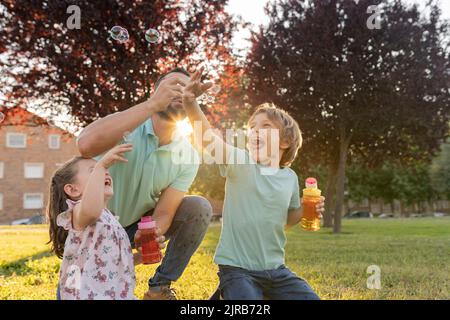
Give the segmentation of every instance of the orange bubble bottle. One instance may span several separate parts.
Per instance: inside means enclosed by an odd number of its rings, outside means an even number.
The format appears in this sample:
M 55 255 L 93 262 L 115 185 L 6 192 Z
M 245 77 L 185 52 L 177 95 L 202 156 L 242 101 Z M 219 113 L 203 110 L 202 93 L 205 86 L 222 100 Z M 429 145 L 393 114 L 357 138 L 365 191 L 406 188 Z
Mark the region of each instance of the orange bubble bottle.
M 300 224 L 303 229 L 309 231 L 318 231 L 320 228 L 320 214 L 316 211 L 316 206 L 320 201 L 321 194 L 321 190 L 317 188 L 317 180 L 314 178 L 308 178 L 305 182 L 305 189 L 303 189 L 303 198 L 302 203 L 303 209 L 303 213 Z

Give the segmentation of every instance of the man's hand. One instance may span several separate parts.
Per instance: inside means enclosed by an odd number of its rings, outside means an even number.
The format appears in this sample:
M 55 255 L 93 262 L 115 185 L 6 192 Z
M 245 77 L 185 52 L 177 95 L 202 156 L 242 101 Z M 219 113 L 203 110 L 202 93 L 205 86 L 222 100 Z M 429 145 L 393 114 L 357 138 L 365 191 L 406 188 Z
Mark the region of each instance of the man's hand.
M 156 229 L 156 233 L 157 235 L 156 240 L 159 244 L 159 248 L 162 249 L 164 249 L 166 245 L 165 244 L 165 239 L 164 235 L 161 234 L 161 230 L 157 227 Z M 138 229 L 134 237 L 135 247 L 139 252 L 140 254 L 142 249 L 141 238 L 141 231 L 139 230 Z
M 183 94 L 183 89 L 186 85 L 186 80 L 180 75 L 174 74 L 167 78 L 168 79 L 163 79 L 152 96 L 149 101 L 152 101 L 155 107 L 155 112 L 161 111 L 165 111 L 170 104 L 174 99 L 181 99 Z
M 204 69 L 203 67 L 198 70 L 192 75 L 190 80 L 184 88 L 183 95 L 182 94 L 183 102 L 186 103 L 192 103 L 195 99 L 203 94 L 213 86 L 213 83 L 210 82 L 202 83 L 201 80 L 203 73 Z
M 97 164 L 104 167 L 106 169 L 110 168 L 113 165 L 117 162 L 121 162 L 125 163 L 129 161 L 124 157 L 124 153 L 132 150 L 132 145 L 130 144 L 122 144 L 116 146 L 107 152 Z
M 320 219 L 324 218 L 322 214 L 325 212 L 325 197 L 321 196 L 321 198 L 319 202 L 316 206 L 316 210 L 319 215 Z

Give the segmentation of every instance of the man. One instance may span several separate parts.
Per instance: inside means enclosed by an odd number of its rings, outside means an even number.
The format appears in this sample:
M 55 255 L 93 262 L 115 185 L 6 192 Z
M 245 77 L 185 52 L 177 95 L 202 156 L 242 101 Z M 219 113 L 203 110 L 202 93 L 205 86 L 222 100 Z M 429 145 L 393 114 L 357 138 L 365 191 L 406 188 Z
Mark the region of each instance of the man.
M 115 182 L 114 187 L 115 195 L 108 208 L 120 216 L 120 222 L 125 227 L 133 246 L 139 220 L 143 215 L 152 215 L 162 234 L 170 240 L 167 247 L 165 256 L 153 276 L 149 281 L 149 290 L 145 293 L 144 300 L 176 299 L 175 291 L 169 285 L 179 278 L 204 237 L 212 215 L 211 204 L 205 198 L 194 196 L 185 196 L 198 171 L 198 160 L 191 163 L 182 163 L 173 160 L 174 153 L 185 152 L 197 155 L 187 139 L 176 134 L 176 122 L 186 117 L 182 102 L 183 87 L 189 82 L 190 75 L 185 69 L 177 68 L 161 76 L 155 84 L 155 92 L 150 99 L 127 110 L 107 116 L 92 123 L 83 130 L 78 139 L 77 144 L 81 155 L 87 157 L 96 157 L 122 142 L 125 134 L 129 143 L 133 144 L 133 150 L 125 155 L 129 162 L 115 166 L 109 171 Z

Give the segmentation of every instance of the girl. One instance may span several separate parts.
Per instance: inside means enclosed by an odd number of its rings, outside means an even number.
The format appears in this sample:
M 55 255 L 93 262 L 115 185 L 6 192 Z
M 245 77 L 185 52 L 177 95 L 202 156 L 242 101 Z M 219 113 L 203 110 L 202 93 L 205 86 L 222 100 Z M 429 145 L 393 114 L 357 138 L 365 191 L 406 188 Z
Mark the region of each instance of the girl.
M 63 259 L 61 266 L 59 288 L 59 294 L 62 300 L 75 300 L 98 299 L 106 300 L 125 299 L 134 299 L 135 280 L 134 263 L 140 263 L 140 253 L 133 254 L 129 239 L 125 231 L 116 218 L 107 208 L 107 202 L 113 195 L 113 181 L 107 169 L 117 162 L 127 162 L 124 153 L 132 150 L 132 144 L 123 144 L 115 147 L 105 154 L 100 161 L 78 157 L 73 158 L 56 171 L 51 181 L 49 201 L 47 209 L 47 216 L 50 228 L 49 232 L 53 250 L 58 257 Z M 159 236 L 158 240 L 163 248 L 164 237 Z

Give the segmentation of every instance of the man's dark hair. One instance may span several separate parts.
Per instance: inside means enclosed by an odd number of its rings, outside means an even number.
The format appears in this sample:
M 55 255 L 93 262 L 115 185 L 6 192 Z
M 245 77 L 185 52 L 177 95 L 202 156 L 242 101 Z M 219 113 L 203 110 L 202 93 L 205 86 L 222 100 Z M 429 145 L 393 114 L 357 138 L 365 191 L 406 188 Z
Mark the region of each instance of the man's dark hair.
M 163 79 L 167 76 L 172 73 L 181 73 L 189 77 L 192 75 L 185 69 L 181 67 L 178 67 L 171 70 L 166 73 L 161 75 L 158 79 L 155 84 L 155 89 L 157 88 Z

